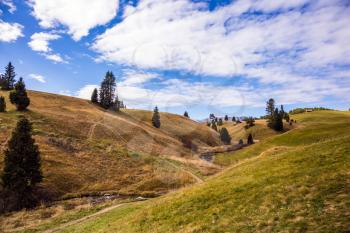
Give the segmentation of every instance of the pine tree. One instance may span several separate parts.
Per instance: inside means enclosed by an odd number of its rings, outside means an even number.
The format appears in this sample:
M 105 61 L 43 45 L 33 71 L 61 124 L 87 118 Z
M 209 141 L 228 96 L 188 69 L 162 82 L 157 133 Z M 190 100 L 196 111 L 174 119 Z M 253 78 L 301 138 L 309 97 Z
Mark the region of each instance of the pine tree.
M 185 117 L 189 118 L 188 112 L 186 111 L 185 110 L 184 115 Z
M 238 144 L 241 145 L 243 145 L 244 144 L 243 139 L 240 139 Z
M 121 111 L 120 110 L 120 108 L 123 108 L 123 104 L 122 101 L 119 101 L 118 95 L 116 95 L 113 106 L 113 110 L 117 112 Z
M 22 78 L 20 78 L 18 82 L 17 82 L 15 86 L 15 90 L 11 91 L 10 94 L 10 99 L 11 103 L 16 105 L 18 111 L 24 111 L 29 106 L 30 102 L 30 100 L 27 94 L 25 86 L 25 83 L 24 83 Z
M 30 122 L 25 117 L 21 117 L 8 143 L 8 147 L 5 151 L 4 167 L 2 177 L 4 191 L 7 192 L 9 197 L 14 199 L 16 203 L 8 203 L 15 209 L 28 208 L 34 206 L 34 201 L 32 195 L 33 189 L 37 183 L 41 182 L 43 177 L 41 172 L 40 153 L 38 147 L 32 137 L 32 127 Z
M 0 96 L 0 112 L 5 112 L 6 110 L 6 102 L 4 97 L 2 96 Z
M 277 107 L 274 112 L 274 117 L 273 115 L 274 120 L 273 125 L 273 129 L 276 131 L 283 131 L 283 119 L 281 114 L 279 110 L 278 109 Z
M 98 103 L 98 92 L 97 88 L 94 88 L 94 89 L 91 96 L 91 102 L 94 103 Z
M 224 120 L 227 121 L 228 121 L 228 115 L 225 115 Z
M 254 142 L 251 132 L 248 136 L 247 140 L 247 144 L 250 145 L 254 143 Z
M 226 128 L 224 126 L 220 131 L 220 137 L 221 141 L 228 145 L 229 144 L 231 143 L 231 138 Z
M 115 91 L 116 83 L 114 74 L 112 72 L 108 71 L 106 74 L 104 79 L 101 84 L 100 91 L 100 104 L 103 108 L 107 109 L 113 106 L 114 100 Z
M 236 117 L 234 115 L 232 118 L 232 122 L 235 122 L 236 121 Z
M 221 117 L 218 122 L 218 126 L 222 126 L 223 125 L 223 121 Z
M 215 120 L 212 120 L 211 128 L 216 131 L 217 131 L 217 126 Z
M 268 126 L 272 128 L 274 124 L 274 115 L 275 107 L 275 103 L 274 99 L 271 98 L 267 103 L 266 109 L 266 113 L 268 121 Z
M 160 128 L 161 124 L 160 120 L 160 116 L 159 111 L 157 105 L 154 110 L 154 112 L 152 118 L 152 123 L 154 127 L 159 128 Z
M 3 76 L 2 74 L 1 87 L 4 90 L 12 90 L 14 87 L 16 73 L 15 75 L 15 69 L 11 62 L 9 62 L 7 66 L 5 68 L 5 73 Z

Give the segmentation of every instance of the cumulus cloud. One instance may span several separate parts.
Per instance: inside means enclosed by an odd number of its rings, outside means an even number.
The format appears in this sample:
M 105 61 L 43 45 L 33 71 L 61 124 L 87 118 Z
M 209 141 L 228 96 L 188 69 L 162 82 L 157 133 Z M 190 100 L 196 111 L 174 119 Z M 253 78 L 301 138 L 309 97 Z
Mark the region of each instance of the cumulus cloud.
M 103 25 L 107 23 L 115 17 L 117 13 L 119 1 L 117 0 L 88 0 L 90 1 L 82 0 L 28 0 L 33 10 L 32 15 L 38 19 L 41 27 L 46 28 L 54 28 L 62 25 L 68 28 L 68 33 L 72 36 L 74 40 L 79 40 L 84 36 L 88 35 L 89 30 L 99 25 Z
M 93 91 L 95 88 L 99 88 L 99 86 L 93 84 L 89 84 L 84 86 L 76 92 L 75 96 L 79 98 L 86 99 L 90 99 Z
M 29 74 L 29 76 L 30 78 L 42 83 L 46 83 L 46 80 L 44 76 L 37 74 Z
M 61 36 L 57 34 L 53 33 L 41 32 L 37 33 L 35 33 L 31 36 L 31 40 L 32 41 L 28 42 L 28 46 L 34 51 L 38 52 L 49 60 L 50 60 L 56 63 L 68 63 L 58 54 L 53 52 L 51 48 L 49 46 L 50 41 L 59 39 Z
M 24 36 L 22 32 L 23 28 L 24 27 L 20 24 L 16 23 L 10 23 L 0 20 L 0 41 L 7 42 L 11 42 L 16 41 L 19 37 L 23 37 Z

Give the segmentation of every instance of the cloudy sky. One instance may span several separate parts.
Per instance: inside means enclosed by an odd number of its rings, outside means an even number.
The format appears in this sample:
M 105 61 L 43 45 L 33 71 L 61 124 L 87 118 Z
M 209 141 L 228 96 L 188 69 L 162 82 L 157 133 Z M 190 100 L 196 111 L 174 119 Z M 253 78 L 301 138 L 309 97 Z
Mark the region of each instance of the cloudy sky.
M 117 78 L 119 97 L 124 100 L 129 108 L 152 109 L 156 104 L 163 110 L 182 114 L 186 109 L 193 118 L 202 119 L 211 112 L 221 115 L 251 115 L 258 116 L 264 114 L 265 101 L 271 97 L 288 109 L 300 106 L 322 106 L 340 109 L 349 109 L 350 102 L 350 0 L 291 0 L 287 1 L 265 0 L 158 0 L 88 0 L 0 0 L 0 66 L 4 67 L 9 60 L 14 63 L 18 75 L 24 78 L 29 89 L 38 90 L 85 98 L 89 98 L 93 88 L 99 85 L 107 70 L 113 71 Z

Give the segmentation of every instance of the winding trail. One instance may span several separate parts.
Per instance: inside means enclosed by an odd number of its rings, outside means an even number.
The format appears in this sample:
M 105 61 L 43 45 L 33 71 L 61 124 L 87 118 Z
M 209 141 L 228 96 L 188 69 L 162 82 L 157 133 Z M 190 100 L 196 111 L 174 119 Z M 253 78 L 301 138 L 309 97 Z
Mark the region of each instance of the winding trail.
M 63 224 L 51 229 L 44 231 L 44 233 L 51 233 L 59 231 L 64 229 L 68 227 L 79 223 L 85 221 L 103 214 L 110 211 L 129 203 L 120 203 L 103 209 L 93 214 L 89 215 L 86 216 L 79 219 L 74 220 Z
M 193 173 L 187 170 L 180 166 L 173 163 L 172 163 L 166 159 L 164 161 L 175 168 L 176 168 L 184 172 L 189 175 L 197 181 L 197 183 L 202 183 L 205 181 Z

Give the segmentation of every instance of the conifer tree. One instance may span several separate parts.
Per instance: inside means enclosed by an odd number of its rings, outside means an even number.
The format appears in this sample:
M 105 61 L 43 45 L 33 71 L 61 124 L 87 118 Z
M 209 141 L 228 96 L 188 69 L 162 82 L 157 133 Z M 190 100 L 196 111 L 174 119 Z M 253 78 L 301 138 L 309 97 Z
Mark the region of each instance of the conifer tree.
M 283 119 L 281 114 L 279 110 L 278 109 L 277 107 L 274 112 L 274 114 L 273 119 L 274 117 L 273 125 L 273 129 L 276 131 L 283 131 Z
M 101 84 L 100 91 L 100 104 L 103 108 L 107 109 L 113 106 L 114 102 L 115 89 L 116 85 L 115 77 L 113 73 L 109 71 L 106 74 L 104 79 Z
M 94 89 L 91 96 L 91 102 L 94 103 L 98 103 L 98 92 L 97 88 L 94 88 Z
M 240 139 L 238 144 L 241 145 L 243 145 L 244 144 L 243 139 Z
M 185 110 L 184 115 L 185 117 L 189 118 L 188 112 L 186 111 Z
M 220 131 L 220 137 L 221 141 L 228 145 L 229 144 L 231 143 L 231 138 L 226 128 L 224 126 Z
M 221 117 L 218 122 L 218 126 L 222 126 L 223 125 L 223 121 Z
M 15 104 L 18 111 L 22 111 L 26 110 L 30 103 L 30 100 L 27 94 L 25 86 L 25 83 L 24 83 L 22 78 L 20 78 L 18 82 L 17 82 L 15 86 L 15 90 L 11 91 L 10 94 L 10 100 L 12 104 Z
M 154 127 L 159 128 L 160 128 L 161 124 L 160 120 L 160 116 L 159 111 L 157 105 L 154 110 L 154 112 L 152 118 L 152 123 Z
M 224 120 L 227 121 L 228 121 L 228 115 L 225 115 Z
M 271 98 L 267 103 L 266 108 L 266 113 L 268 121 L 268 126 L 272 128 L 274 124 L 274 115 L 275 107 L 275 103 L 274 99 Z
M 113 110 L 117 112 L 121 111 L 120 110 L 120 108 L 123 108 L 123 104 L 122 101 L 119 101 L 118 95 L 116 95 L 113 106 Z
M 40 153 L 38 147 L 32 137 L 32 127 L 30 121 L 23 117 L 22 116 L 17 123 L 16 127 L 12 134 L 11 138 L 8 143 L 7 149 L 5 151 L 4 167 L 2 177 L 3 187 L 7 195 L 16 203 L 8 203 L 13 206 L 9 209 L 15 209 L 28 208 L 34 206 L 34 201 L 32 195 L 33 189 L 37 183 L 41 182 L 43 177 L 41 172 Z
M 250 145 L 254 143 L 252 134 L 250 133 L 248 136 L 247 140 L 247 144 Z
M 12 90 L 14 87 L 16 72 L 15 74 L 15 69 L 11 62 L 9 62 L 7 66 L 5 68 L 5 72 L 2 76 L 1 79 L 1 88 L 4 90 Z
M 232 118 L 232 122 L 235 122 L 236 121 L 236 117 L 234 115 Z
M 211 126 L 212 129 L 216 131 L 217 131 L 217 126 L 215 120 L 213 120 Z
M 0 96 L 0 112 L 5 112 L 6 110 L 6 105 L 5 98 L 2 96 Z

